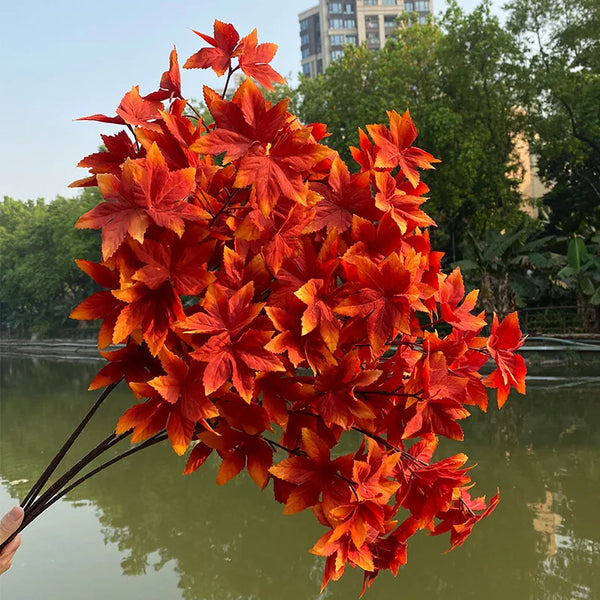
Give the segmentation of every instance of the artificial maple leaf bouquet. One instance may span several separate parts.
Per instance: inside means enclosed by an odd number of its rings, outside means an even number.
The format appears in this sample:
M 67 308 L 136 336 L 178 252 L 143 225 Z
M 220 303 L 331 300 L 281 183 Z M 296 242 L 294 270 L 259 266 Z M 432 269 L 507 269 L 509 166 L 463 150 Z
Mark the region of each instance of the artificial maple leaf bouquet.
M 277 50 L 274 44 L 258 44 L 256 30 L 242 39 L 232 25 L 215 21 L 213 36 L 197 33 L 209 45 L 189 58 L 183 68 L 211 68 L 228 79 L 223 93 L 204 87 L 204 101 L 212 119 L 209 123 L 182 94 L 176 50 L 156 92 L 142 96 L 136 86 L 125 94 L 114 116 L 96 115 L 87 118 L 122 127 L 116 134 L 102 136 L 106 150 L 86 156 L 79 164 L 91 173 L 74 186 L 98 186 L 104 200 L 78 220 L 77 227 L 102 231 L 102 262 L 78 261 L 79 266 L 103 288 L 74 309 L 72 318 L 102 320 L 97 342 L 107 363 L 91 382 L 90 389 L 106 388 L 91 412 L 122 379 L 137 400 L 121 417 L 113 434 L 42 494 L 41 488 L 66 451 L 68 443 L 25 500 L 26 524 L 90 474 L 73 481 L 84 465 L 130 436 L 133 448 L 93 470 L 92 474 L 125 456 L 166 439 L 179 456 L 189 451 L 185 473 L 193 473 L 213 454 L 221 461 L 216 483 L 223 484 L 245 469 L 261 489 L 272 483 L 274 496 L 288 515 L 310 508 L 326 531 L 310 551 L 326 558 L 323 586 L 341 576 L 347 564 L 364 569 L 365 587 L 383 569 L 395 573 L 406 562 L 408 539 L 422 528 L 435 536 L 449 531 L 451 547 L 462 544 L 475 524 L 494 509 L 499 499 L 472 498 L 465 454 L 435 459 L 439 436 L 463 440 L 459 421 L 469 416 L 472 405 L 486 411 L 489 388 L 495 388 L 500 408 L 512 387 L 524 394 L 525 364 L 516 352 L 523 341 L 516 314 L 493 320 L 490 337 L 481 336 L 485 315 L 474 313 L 478 291 L 466 295 L 460 270 L 445 275 L 440 268 L 442 254 L 431 250 L 428 228 L 436 224 L 422 209 L 428 190 L 418 172 L 439 161 L 413 145 L 417 134 L 409 113 L 388 112 L 389 124 L 368 124 L 352 154 L 357 164 L 353 172 L 323 141 L 327 135 L 325 124 L 303 124 L 287 110 L 288 100 L 269 103 L 261 91 L 285 80 L 268 65 Z M 338 457 L 336 448 L 343 435 L 356 441 L 356 451 Z M 233 73 L 240 70 L 246 77 L 230 99 L 226 94 Z M 497 366 L 486 378 L 479 373 L 490 358 Z

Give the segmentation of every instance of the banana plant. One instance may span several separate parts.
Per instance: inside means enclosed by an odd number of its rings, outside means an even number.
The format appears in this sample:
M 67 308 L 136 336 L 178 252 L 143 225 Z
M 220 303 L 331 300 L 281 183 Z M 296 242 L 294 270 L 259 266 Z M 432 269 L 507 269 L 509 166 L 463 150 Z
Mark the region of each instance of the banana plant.
M 568 263 L 557 273 L 557 277 L 577 293 L 578 301 L 587 302 L 593 305 L 600 305 L 600 233 L 596 233 L 586 242 L 583 237 L 576 235 L 569 241 L 566 258 Z
M 480 288 L 480 306 L 489 313 L 495 312 L 503 316 L 524 305 L 534 303 L 553 286 L 551 274 L 556 272 L 556 265 L 562 265 L 566 262 L 565 258 L 551 250 L 558 240 L 555 236 L 543 235 L 530 220 L 525 219 L 518 226 L 500 231 L 489 228 L 481 240 L 470 234 L 465 240 L 462 247 L 464 259 L 456 263 L 461 269 L 471 286 Z

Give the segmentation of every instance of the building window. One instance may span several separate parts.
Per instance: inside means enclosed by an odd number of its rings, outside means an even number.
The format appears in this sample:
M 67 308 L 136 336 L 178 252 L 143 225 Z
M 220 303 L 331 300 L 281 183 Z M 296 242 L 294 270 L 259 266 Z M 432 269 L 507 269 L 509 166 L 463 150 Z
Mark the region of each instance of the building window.
M 303 59 L 306 58 L 312 54 L 310 47 L 306 47 L 301 49 L 301 54 Z
M 404 5 L 405 11 L 410 13 L 414 12 L 414 4 L 411 0 L 411 2 L 405 2 Z
M 301 41 L 301 45 L 308 45 L 310 40 L 310 38 L 308 32 L 304 33 L 302 33 L 300 37 Z
M 420 15 L 418 18 L 418 24 L 424 25 L 427 24 L 428 20 L 428 17 L 425 15 Z
M 329 19 L 329 27 L 333 29 L 340 29 L 344 28 L 344 23 L 343 19 L 339 19 L 335 18 L 333 19 Z
M 373 31 L 377 30 L 378 32 L 379 26 L 379 19 L 377 15 L 369 15 L 365 16 L 365 26 L 368 32 L 369 30 Z
M 331 60 L 337 60 L 337 59 L 342 57 L 344 53 L 344 51 L 342 50 L 334 50 L 332 51 L 331 52 Z
M 383 4 L 386 5 L 395 5 L 397 4 L 397 0 L 383 0 Z
M 345 4 L 344 8 L 344 12 L 347 14 L 354 14 L 354 6 L 351 4 Z
M 319 74 L 323 73 L 323 63 L 322 59 L 317 59 L 317 65 L 316 70 L 318 75 Z
M 378 0 L 364 0 L 364 4 L 367 5 L 376 5 L 378 4 Z
M 306 63 L 302 65 L 302 71 L 305 76 L 309 76 L 311 75 L 311 71 L 310 64 L 308 63 Z
M 307 31 L 309 28 L 309 24 L 308 19 L 305 19 L 300 21 L 300 31 Z
M 356 23 L 355 19 L 344 19 L 344 28 L 351 29 L 355 29 L 356 27 Z
M 344 44 L 345 42 L 345 36 L 343 35 L 330 35 L 330 45 L 333 46 L 340 46 Z
M 396 26 L 396 16 L 392 15 L 384 15 L 384 26 L 386 29 L 395 28 Z
M 358 45 L 356 44 L 358 43 L 357 36 L 355 35 L 347 35 L 346 38 L 346 44 Z
M 342 13 L 343 11 L 343 6 L 341 2 L 329 2 L 328 8 L 330 13 Z
M 428 12 L 429 10 L 429 4 L 428 0 L 416 0 L 415 5 L 415 11 L 420 12 Z

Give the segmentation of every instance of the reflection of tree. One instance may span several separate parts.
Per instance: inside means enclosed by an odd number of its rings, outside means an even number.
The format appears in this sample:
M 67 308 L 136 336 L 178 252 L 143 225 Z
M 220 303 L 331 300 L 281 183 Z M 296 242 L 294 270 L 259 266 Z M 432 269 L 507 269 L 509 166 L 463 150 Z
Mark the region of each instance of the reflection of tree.
M 478 466 L 473 472 L 476 494 L 493 494 L 499 484 L 502 503 L 462 547 L 442 557 L 448 540 L 418 535 L 409 549 L 409 561 L 397 580 L 382 576 L 365 597 L 370 600 L 394 597 L 471 598 L 555 599 L 572 597 L 577 589 L 592 588 L 597 576 L 600 536 L 595 515 L 599 473 L 599 408 L 582 389 L 569 390 L 567 403 L 564 390 L 530 390 L 528 397 L 509 402 L 501 413 L 492 408 L 485 420 L 476 413 L 464 424 L 470 444 L 447 444 L 447 453 L 465 451 Z M 238 477 L 222 487 L 214 485 L 218 465 L 209 461 L 198 473 L 182 478 L 183 462 L 166 447 L 157 446 L 121 463 L 90 480 L 68 497 L 73 502 L 88 500 L 97 506 L 104 536 L 125 554 L 121 565 L 125 574 L 138 574 L 167 564 L 176 571 L 185 600 L 237 599 L 286 600 L 317 599 L 323 563 L 307 551 L 323 532 L 308 514 L 284 517 L 269 490 L 262 492 L 246 477 Z M 93 365 L 84 376 L 80 374 L 81 365 L 40 363 L 43 384 L 35 384 L 38 368 L 32 361 L 3 361 L 3 400 L 0 406 L 3 427 L 0 442 L 2 480 L 35 479 L 91 401 L 83 392 L 93 372 Z M 556 555 L 542 558 L 535 550 L 540 535 L 532 526 L 531 503 L 543 502 L 547 488 L 553 490 L 552 511 L 564 517 L 556 533 Z M 125 393 L 116 393 L 90 424 L 86 448 L 105 436 L 131 399 Z M 349 573 L 350 577 L 331 585 L 322 598 L 357 598 L 359 573 Z M 22 495 L 26 484 L 12 491 Z

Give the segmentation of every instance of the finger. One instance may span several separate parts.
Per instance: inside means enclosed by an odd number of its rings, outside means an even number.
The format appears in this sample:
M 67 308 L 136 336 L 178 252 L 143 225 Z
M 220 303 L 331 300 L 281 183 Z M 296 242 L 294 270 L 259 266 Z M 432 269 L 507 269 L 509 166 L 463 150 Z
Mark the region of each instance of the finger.
M 19 534 L 1 550 L 0 557 L 3 558 L 9 554 L 14 554 L 19 547 L 21 542 L 21 534 Z
M 0 521 L 0 543 L 2 543 L 8 539 L 18 528 L 23 520 L 24 512 L 21 507 L 16 506 L 4 515 Z
M 19 533 L 9 544 L 5 546 L 0 554 L 0 575 L 6 571 L 10 568 L 12 564 L 12 560 L 16 551 L 19 547 L 21 542 L 21 537 Z
M 12 565 L 11 558 L 12 560 L 12 554 L 10 558 L 1 557 L 0 562 L 0 575 L 7 571 Z

